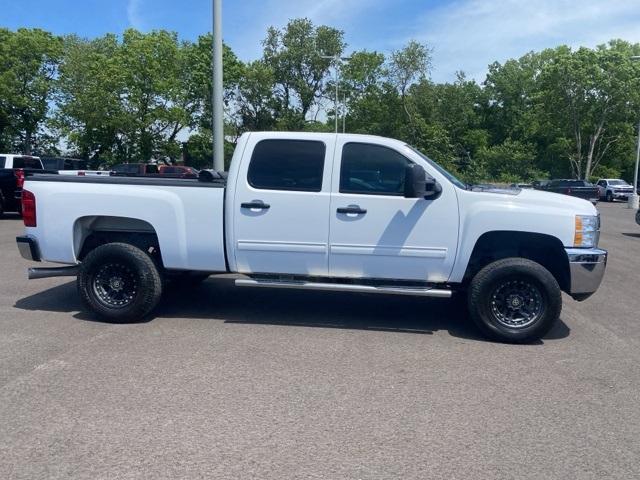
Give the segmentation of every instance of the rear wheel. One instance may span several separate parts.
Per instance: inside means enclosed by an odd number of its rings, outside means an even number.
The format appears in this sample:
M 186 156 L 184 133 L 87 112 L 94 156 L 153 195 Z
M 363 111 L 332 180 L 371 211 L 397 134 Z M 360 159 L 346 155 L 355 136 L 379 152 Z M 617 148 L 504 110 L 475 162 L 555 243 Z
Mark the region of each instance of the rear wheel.
M 639 209 L 636 213 L 635 219 L 637 224 L 640 225 L 640 211 Z
M 161 298 L 162 290 L 162 278 L 154 261 L 141 249 L 125 243 L 110 243 L 98 247 L 91 251 L 83 261 L 77 280 L 77 287 L 83 303 L 101 318 L 115 322 L 132 322 L 141 320 L 155 308 Z
M 562 306 L 561 291 L 557 282 L 551 273 L 538 263 L 522 258 L 508 258 L 493 262 L 482 269 L 472 280 L 468 294 L 468 303 L 471 317 L 484 335 L 495 340 L 512 343 L 525 343 L 540 339 L 550 330 L 559 318 Z

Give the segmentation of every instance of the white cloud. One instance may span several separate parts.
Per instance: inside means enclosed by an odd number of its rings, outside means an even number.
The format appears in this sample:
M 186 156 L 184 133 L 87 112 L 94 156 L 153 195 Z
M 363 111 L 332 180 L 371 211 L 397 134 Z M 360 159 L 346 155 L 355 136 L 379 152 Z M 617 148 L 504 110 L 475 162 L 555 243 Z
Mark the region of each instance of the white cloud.
M 127 15 L 127 19 L 130 27 L 140 30 L 145 30 L 145 24 L 140 11 L 142 4 L 142 0 L 128 0 L 126 9 Z
M 575 47 L 583 45 L 592 47 L 614 38 L 620 38 L 630 41 L 640 41 L 640 2 L 636 0 L 581 0 L 506 0 L 498 1 L 476 0 L 459 0 L 425 13 L 415 24 L 406 39 L 413 38 L 429 43 L 434 49 L 434 79 L 438 81 L 451 80 L 456 70 L 463 70 L 470 76 L 482 82 L 489 63 L 519 57 L 530 51 L 565 44 Z

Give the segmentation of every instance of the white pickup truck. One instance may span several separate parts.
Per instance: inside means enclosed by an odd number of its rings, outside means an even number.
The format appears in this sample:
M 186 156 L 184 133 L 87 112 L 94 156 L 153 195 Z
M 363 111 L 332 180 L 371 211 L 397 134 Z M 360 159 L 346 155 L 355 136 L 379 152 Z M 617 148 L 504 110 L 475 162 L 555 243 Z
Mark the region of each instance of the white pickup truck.
M 166 280 L 177 275 L 183 282 L 201 280 L 212 274 L 235 272 L 238 287 L 273 287 L 441 297 L 450 297 L 457 292 L 465 292 L 471 316 L 486 336 L 508 342 L 529 342 L 545 335 L 561 315 L 561 290 L 582 301 L 598 289 L 606 266 L 607 252 L 597 248 L 599 237 L 599 213 L 589 201 L 535 190 L 472 190 L 419 151 L 400 141 L 368 135 L 271 132 L 244 134 L 238 141 L 227 180 L 166 179 L 135 177 L 76 177 L 47 175 L 28 177 L 23 195 L 25 235 L 16 239 L 23 257 L 70 265 L 65 267 L 29 269 L 29 278 L 77 274 L 77 285 L 84 304 L 96 314 L 111 321 L 136 321 L 149 314 L 158 303 Z

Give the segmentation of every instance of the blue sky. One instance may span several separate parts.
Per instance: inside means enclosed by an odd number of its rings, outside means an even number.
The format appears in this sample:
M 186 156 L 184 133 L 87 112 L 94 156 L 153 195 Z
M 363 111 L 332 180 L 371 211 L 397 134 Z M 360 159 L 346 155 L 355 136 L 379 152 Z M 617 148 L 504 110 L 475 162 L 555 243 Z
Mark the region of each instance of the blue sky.
M 343 30 L 350 49 L 364 49 L 386 52 L 399 48 L 411 38 L 428 43 L 433 48 L 434 56 L 432 77 L 438 81 L 453 80 L 456 70 L 463 70 L 470 76 L 482 81 L 489 62 L 520 56 L 527 52 L 561 44 L 594 46 L 615 37 L 640 43 L 640 0 L 314 0 L 223 0 L 223 35 L 225 40 L 243 60 L 257 59 L 261 53 L 261 42 L 269 25 L 283 26 L 289 18 L 306 16 L 316 23 L 334 26 Z M 22 26 L 43 28 L 59 34 L 74 33 L 87 37 L 98 36 L 108 32 L 120 33 L 130 26 L 144 31 L 161 28 L 177 31 L 181 38 L 192 39 L 209 30 L 211 23 L 211 0 L 4 0 L 0 12 L 0 26 L 14 29 Z

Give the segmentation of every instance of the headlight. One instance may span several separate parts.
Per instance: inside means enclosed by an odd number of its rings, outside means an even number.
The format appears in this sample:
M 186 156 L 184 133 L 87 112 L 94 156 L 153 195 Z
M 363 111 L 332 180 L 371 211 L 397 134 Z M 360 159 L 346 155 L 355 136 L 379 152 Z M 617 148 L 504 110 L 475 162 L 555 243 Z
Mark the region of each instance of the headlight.
M 575 221 L 574 247 L 581 247 L 590 248 L 597 247 L 599 239 L 600 220 L 598 216 L 590 216 L 576 215 Z

